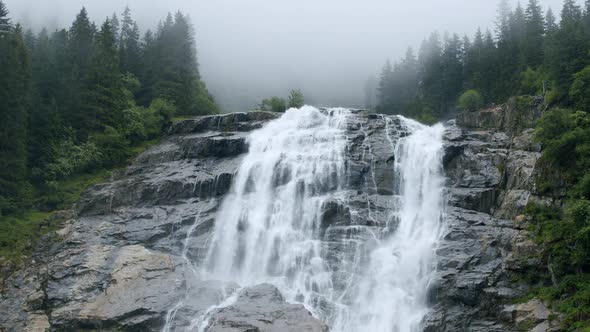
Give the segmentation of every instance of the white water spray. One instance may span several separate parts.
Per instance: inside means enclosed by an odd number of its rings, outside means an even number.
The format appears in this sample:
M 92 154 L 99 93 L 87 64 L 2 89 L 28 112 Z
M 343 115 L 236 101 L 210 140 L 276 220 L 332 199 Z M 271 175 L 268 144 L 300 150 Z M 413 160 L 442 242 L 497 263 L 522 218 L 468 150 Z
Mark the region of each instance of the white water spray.
M 289 110 L 279 119 L 270 123 L 262 129 L 251 134 L 249 141 L 250 150 L 240 168 L 231 191 L 221 207 L 209 253 L 204 263 L 205 273 L 210 278 L 233 281 L 245 286 L 268 282 L 278 286 L 289 301 L 301 302 L 311 308 L 318 297 L 330 297 L 332 292 L 331 274 L 321 254 L 320 221 L 322 204 L 336 192 L 344 178 L 346 138 L 344 134 L 346 119 L 350 112 L 344 109 L 331 109 L 324 111 L 306 106 L 300 109 Z
M 323 111 L 307 106 L 299 110 L 288 110 L 283 116 L 251 134 L 248 141 L 250 149 L 237 174 L 231 190 L 220 209 L 209 251 L 203 264 L 201 276 L 205 278 L 233 281 L 245 287 L 266 282 L 276 285 L 289 302 L 301 302 L 316 316 L 329 322 L 332 331 L 343 332 L 377 331 L 392 332 L 417 332 L 428 310 L 427 291 L 435 269 L 435 250 L 442 231 L 442 215 L 444 208 L 442 189 L 443 181 L 441 166 L 443 125 L 428 127 L 404 118 L 399 118 L 411 134 L 395 143 L 395 166 L 392 170 L 397 178 L 400 207 L 392 206 L 394 232 L 384 232 L 377 236 L 378 246 L 369 249 L 368 260 L 360 261 L 358 255 L 351 261 L 342 264 L 363 266 L 364 272 L 350 277 L 343 287 L 334 287 L 335 275 L 328 265 L 322 245 L 321 230 L 321 208 L 327 200 L 339 197 L 346 179 L 346 122 L 351 113 L 344 109 L 330 109 Z
M 341 312 L 334 325 L 333 330 L 354 332 L 361 331 L 414 332 L 421 331 L 421 322 L 428 311 L 427 302 L 427 293 L 435 268 L 435 250 L 443 230 L 442 221 L 444 207 L 443 194 L 443 180 L 441 167 L 443 126 L 439 124 L 429 128 L 409 119 L 402 119 L 413 134 L 400 140 L 396 146 L 395 172 L 401 183 L 399 190 L 401 207 L 395 214 L 399 224 L 393 235 L 386 239 L 372 251 L 368 265 L 355 292 L 353 304 Z

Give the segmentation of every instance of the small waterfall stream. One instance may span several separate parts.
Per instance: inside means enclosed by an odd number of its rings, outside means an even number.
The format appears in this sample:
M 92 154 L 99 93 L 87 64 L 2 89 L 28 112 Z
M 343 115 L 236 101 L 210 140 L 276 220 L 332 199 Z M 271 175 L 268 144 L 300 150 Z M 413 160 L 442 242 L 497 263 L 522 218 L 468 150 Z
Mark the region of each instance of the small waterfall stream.
M 330 272 L 321 253 L 320 216 L 323 203 L 338 194 L 345 178 L 345 160 L 346 138 L 344 134 L 346 119 L 351 113 L 345 109 L 331 109 L 324 113 L 307 105 L 301 109 L 289 111 L 279 119 L 270 123 L 261 130 L 254 132 L 249 138 L 250 151 L 244 160 L 234 182 L 233 188 L 222 205 L 209 253 L 204 263 L 206 278 L 233 281 L 245 286 L 267 282 L 278 286 L 289 301 L 304 303 L 310 309 L 319 297 L 330 298 L 333 290 Z
M 399 191 L 401 208 L 393 213 L 399 224 L 393 234 L 384 238 L 381 242 L 369 255 L 370 259 L 364 272 L 354 290 L 352 305 L 345 308 L 335 320 L 333 326 L 334 331 L 358 332 L 363 331 L 414 332 L 420 331 L 421 323 L 428 310 L 427 303 L 427 293 L 435 268 L 435 248 L 442 232 L 443 194 L 443 181 L 441 163 L 443 126 L 439 124 L 429 128 L 410 119 L 402 119 L 412 134 L 399 140 L 395 149 L 396 161 L 394 171 L 400 182 Z
M 421 322 L 428 311 L 427 292 L 436 265 L 435 250 L 443 229 L 442 218 L 444 211 L 442 165 L 442 124 L 429 127 L 402 117 L 397 117 L 408 133 L 391 138 L 388 118 L 387 137 L 395 153 L 394 167 L 396 204 L 392 206 L 386 231 L 372 232 L 375 241 L 370 246 L 355 238 L 346 245 L 354 253 L 342 257 L 355 257 L 342 262 L 350 271 L 346 281 L 335 282 L 336 273 L 327 260 L 323 235 L 322 212 L 326 203 L 332 200 L 346 201 L 347 179 L 347 123 L 352 114 L 350 110 L 338 108 L 322 110 L 307 106 L 297 110 L 289 110 L 282 117 L 251 133 L 247 141 L 250 148 L 218 213 L 208 252 L 200 267 L 199 279 L 232 281 L 244 287 L 268 282 L 278 287 L 289 302 L 301 303 L 317 317 L 327 322 L 333 332 L 379 331 L 392 332 L 416 332 L 421 330 Z M 193 322 L 207 322 L 207 317 L 196 317 Z M 351 225 L 350 228 L 370 229 L 361 225 Z M 369 185 L 376 186 L 373 172 Z M 369 155 L 374 152 L 368 147 Z M 373 168 L 372 155 L 369 159 Z

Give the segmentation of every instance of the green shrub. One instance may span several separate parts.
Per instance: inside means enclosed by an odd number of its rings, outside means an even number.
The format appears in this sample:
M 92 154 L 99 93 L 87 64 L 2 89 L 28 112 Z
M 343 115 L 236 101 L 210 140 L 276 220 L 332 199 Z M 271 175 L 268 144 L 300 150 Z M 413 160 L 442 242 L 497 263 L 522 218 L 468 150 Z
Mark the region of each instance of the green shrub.
M 216 114 L 221 113 L 215 101 L 213 96 L 209 93 L 204 84 L 200 81 L 198 93 L 195 95 L 192 108 L 191 115 L 199 115 Z
M 305 101 L 303 93 L 299 90 L 298 89 L 296 90 L 292 90 L 290 93 L 288 100 L 288 107 L 291 108 L 300 108 L 304 106 L 305 105 Z
M 520 94 L 527 95 L 540 95 L 547 91 L 548 85 L 548 74 L 541 70 L 542 69 L 534 70 L 530 66 L 527 70 L 521 73 L 520 90 Z
M 569 95 L 576 108 L 586 112 L 590 112 L 590 66 L 587 66 L 582 70 L 574 75 L 574 81 L 570 88 Z
M 260 109 L 264 111 L 281 112 L 285 112 L 287 108 L 287 104 L 285 100 L 282 98 L 278 97 L 274 96 L 276 97 L 272 97 L 269 99 L 264 99 L 260 105 Z
M 50 181 L 63 179 L 71 175 L 91 170 L 100 167 L 101 159 L 103 154 L 99 149 L 96 144 L 90 142 L 77 145 L 70 139 L 65 139 L 52 144 L 51 149 L 52 161 L 46 167 L 43 176 L 44 179 Z
M 98 146 L 102 155 L 101 162 L 102 166 L 108 168 L 120 165 L 130 157 L 129 145 L 130 146 L 129 142 L 124 135 L 114 128 L 107 125 L 102 133 L 97 133 L 91 136 L 91 141 Z
M 479 92 L 475 90 L 468 90 L 459 97 L 458 104 L 459 108 L 464 111 L 469 112 L 473 112 L 478 110 L 482 108 L 484 103 L 483 98 Z

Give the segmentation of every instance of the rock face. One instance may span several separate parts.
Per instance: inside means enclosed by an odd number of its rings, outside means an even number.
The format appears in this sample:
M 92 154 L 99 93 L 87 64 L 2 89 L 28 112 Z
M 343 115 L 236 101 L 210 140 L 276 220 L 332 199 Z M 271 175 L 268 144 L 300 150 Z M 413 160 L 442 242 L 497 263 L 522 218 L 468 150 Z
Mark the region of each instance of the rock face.
M 219 281 L 201 281 L 195 265 L 203 259 L 221 200 L 229 190 L 234 176 L 247 149 L 248 132 L 277 117 L 275 113 L 254 112 L 202 117 L 177 123 L 170 128 L 168 137 L 141 155 L 124 171 L 114 176 L 110 182 L 89 188 L 75 206 L 76 216 L 64 221 L 63 228 L 42 241 L 31 263 L 1 282 L 0 331 L 93 331 L 97 330 L 136 331 L 182 331 L 195 323 L 192 318 L 206 315 L 211 331 L 328 331 L 327 325 L 312 317 L 303 306 L 287 303 L 276 288 L 265 284 L 243 289 L 238 285 Z M 532 142 L 531 130 L 515 132 L 505 125 L 511 117 L 509 108 L 499 108 L 466 115 L 447 124 L 444 167 L 448 180 L 449 207 L 446 212 L 447 234 L 440 246 L 438 273 L 430 298 L 433 309 L 425 323 L 426 331 L 516 331 L 530 321 L 539 332 L 551 326 L 546 315 L 538 310 L 511 306 L 512 300 L 526 291 L 526 286 L 512 284 L 511 274 L 536 262 L 522 262 L 539 248 L 527 240 L 521 215 L 527 203 L 533 201 L 548 202 L 535 191 L 534 178 L 541 147 Z M 348 121 L 347 174 L 346 195 L 323 205 L 321 235 L 330 267 L 335 273 L 335 288 L 347 281 L 356 266 L 341 266 L 347 255 L 354 255 L 345 247 L 353 240 L 369 240 L 373 232 L 389 224 L 391 206 L 395 205 L 394 144 L 399 137 L 407 135 L 397 118 L 357 112 Z M 208 312 L 230 295 L 235 297 L 233 302 Z
M 297 304 L 287 304 L 277 288 L 268 284 L 262 284 L 257 286 L 244 289 L 240 292 L 235 303 L 221 309 L 215 310 L 209 319 L 211 323 L 207 331 L 216 332 L 244 331 L 291 332 L 307 331 L 312 332 L 328 332 L 328 326 L 312 317 L 310 313 L 301 305 Z
M 523 116 L 525 130 L 514 131 L 517 126 L 513 123 L 515 109 L 503 106 L 474 113 L 462 114 L 456 121 L 449 121 L 446 137 L 446 154 L 444 165 L 447 178 L 449 205 L 446 217 L 448 232 L 439 249 L 438 281 L 431 292 L 434 309 L 428 318 L 426 326 L 426 331 L 520 331 L 525 330 L 548 331 L 550 326 L 549 315 L 538 315 L 528 324 L 522 324 L 521 315 L 505 313 L 523 311 L 511 305 L 515 299 L 526 294 L 527 285 L 513 281 L 519 271 L 537 269 L 539 262 L 529 259 L 540 250 L 527 236 L 524 213 L 527 203 L 560 204 L 539 194 L 535 186 L 535 175 L 540 171 L 538 163 L 541 147 L 532 140 L 532 126 L 541 113 L 538 109 L 533 109 Z

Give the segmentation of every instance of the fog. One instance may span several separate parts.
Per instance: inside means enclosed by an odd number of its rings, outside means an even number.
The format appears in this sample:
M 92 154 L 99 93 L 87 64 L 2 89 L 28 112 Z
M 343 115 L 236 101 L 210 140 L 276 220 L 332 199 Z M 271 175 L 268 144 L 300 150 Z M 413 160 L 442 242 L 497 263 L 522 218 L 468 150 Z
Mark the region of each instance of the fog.
M 262 98 L 274 95 L 287 96 L 290 89 L 301 88 L 309 102 L 318 105 L 362 107 L 364 98 L 363 86 L 370 75 L 378 76 L 381 67 L 387 58 L 395 59 L 402 56 L 408 46 L 418 47 L 422 39 L 435 30 L 472 35 L 478 27 L 493 28 L 497 2 L 492 0 L 301 0 L 294 1 L 276 0 L 71 0 L 4 0 L 14 20 L 36 29 L 45 25 L 52 29 L 69 26 L 82 6 L 86 7 L 91 17 L 98 23 L 114 12 L 121 13 L 127 3 L 143 31 L 153 27 L 169 12 L 180 10 L 190 15 L 195 27 L 201 75 L 225 111 L 242 111 L 255 106 Z M 560 11 L 563 0 L 541 0 L 544 9 L 551 7 L 557 15 Z

